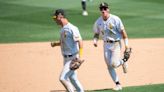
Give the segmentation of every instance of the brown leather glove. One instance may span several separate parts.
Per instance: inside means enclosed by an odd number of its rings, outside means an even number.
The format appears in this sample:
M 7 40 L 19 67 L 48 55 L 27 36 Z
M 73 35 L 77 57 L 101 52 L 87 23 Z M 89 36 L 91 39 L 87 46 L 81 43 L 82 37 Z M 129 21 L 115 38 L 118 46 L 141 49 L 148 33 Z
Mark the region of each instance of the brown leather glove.
M 126 48 L 124 52 L 124 57 L 123 58 L 124 62 L 128 61 L 128 60 L 130 57 L 132 50 L 132 48 Z
M 75 70 L 79 68 L 84 61 L 85 60 L 81 60 L 80 58 L 75 58 L 75 60 L 74 58 L 70 64 L 70 68 L 71 70 Z

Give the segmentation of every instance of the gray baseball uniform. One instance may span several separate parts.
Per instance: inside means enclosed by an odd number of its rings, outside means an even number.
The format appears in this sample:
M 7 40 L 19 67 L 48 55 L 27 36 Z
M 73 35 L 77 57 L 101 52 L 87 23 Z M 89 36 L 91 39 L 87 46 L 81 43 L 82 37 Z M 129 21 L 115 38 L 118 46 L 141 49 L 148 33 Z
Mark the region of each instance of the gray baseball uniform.
M 119 80 L 119 79 L 116 73 L 115 68 L 123 64 L 123 62 L 120 57 L 121 55 L 120 56 L 121 50 L 121 42 L 120 40 L 122 39 L 121 30 L 122 28 L 123 30 L 124 26 L 122 22 L 119 17 L 118 17 L 114 15 L 110 14 L 110 16 L 105 22 L 102 17 L 99 17 L 95 23 L 93 28 L 94 32 L 94 33 L 99 34 L 101 34 L 103 38 L 104 44 L 104 58 L 108 67 L 109 72 L 114 82 L 120 81 Z
M 74 88 L 72 87 L 74 86 L 76 88 L 77 92 L 84 92 L 83 88 L 79 81 L 77 77 L 77 75 L 76 71 L 72 70 L 70 70 L 70 64 L 72 60 L 73 59 L 80 56 L 78 54 L 79 50 L 79 46 L 77 41 L 82 39 L 80 34 L 78 28 L 73 25 L 70 23 L 66 24 L 68 25 L 63 26 L 63 27 L 60 32 L 61 36 L 60 38 L 61 44 L 61 49 L 64 60 L 64 66 L 60 76 L 60 80 L 65 81 L 65 83 L 69 86 L 68 88 L 69 92 L 74 92 Z M 72 85 L 73 83 L 73 86 Z

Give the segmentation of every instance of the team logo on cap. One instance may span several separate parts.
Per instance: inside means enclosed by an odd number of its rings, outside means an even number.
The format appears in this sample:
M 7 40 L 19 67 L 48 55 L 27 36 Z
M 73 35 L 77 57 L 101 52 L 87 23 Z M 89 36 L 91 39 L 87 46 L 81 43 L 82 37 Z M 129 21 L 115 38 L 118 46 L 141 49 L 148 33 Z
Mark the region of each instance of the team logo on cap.
M 104 2 L 103 4 L 102 2 L 102 6 L 105 6 Z
M 60 16 L 63 14 L 61 13 L 57 14 Z

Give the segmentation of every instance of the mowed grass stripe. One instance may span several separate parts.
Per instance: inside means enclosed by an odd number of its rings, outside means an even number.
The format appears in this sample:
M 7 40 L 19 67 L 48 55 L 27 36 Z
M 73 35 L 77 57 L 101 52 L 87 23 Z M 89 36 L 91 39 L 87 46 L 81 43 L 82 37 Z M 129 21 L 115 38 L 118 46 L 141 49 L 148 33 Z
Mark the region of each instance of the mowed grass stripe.
M 98 7 L 99 4 L 102 0 L 95 0 L 92 2 L 87 2 L 89 15 L 88 17 L 85 17 L 81 15 L 82 11 L 81 7 L 80 0 L 46 0 L 4 0 L 0 0 L 0 14 L 1 12 L 0 19 L 0 43 L 6 43 L 27 42 L 50 41 L 59 39 L 59 29 L 60 29 L 54 22 L 51 17 L 54 10 L 55 9 L 59 8 L 63 8 L 66 10 L 67 16 L 72 23 L 77 26 L 78 26 L 82 36 L 84 40 L 89 40 L 93 38 L 93 33 L 92 28 L 95 21 L 99 16 L 100 14 Z M 111 13 L 118 15 L 122 20 L 126 28 L 129 38 L 141 38 L 164 37 L 164 30 L 163 26 L 164 22 L 164 12 L 162 12 L 164 9 L 163 0 L 156 0 L 158 1 L 150 0 L 123 0 L 125 1 L 119 0 L 103 0 L 109 3 L 111 8 Z
M 150 85 L 138 86 L 124 87 L 123 90 L 117 92 L 163 92 L 164 90 L 164 84 L 152 84 Z M 88 91 L 86 92 L 115 92 L 111 89 L 104 89 L 100 90 L 96 90 Z

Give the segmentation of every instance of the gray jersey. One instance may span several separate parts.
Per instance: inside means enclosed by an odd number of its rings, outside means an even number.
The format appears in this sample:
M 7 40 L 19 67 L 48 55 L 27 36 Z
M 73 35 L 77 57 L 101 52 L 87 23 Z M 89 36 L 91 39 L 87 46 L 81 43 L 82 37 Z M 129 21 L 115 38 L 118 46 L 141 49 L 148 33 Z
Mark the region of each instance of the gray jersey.
M 60 32 L 61 36 L 60 38 L 61 42 L 61 46 L 62 54 L 65 55 L 70 55 L 75 54 L 79 52 L 79 46 L 77 41 L 82 39 L 80 34 L 78 28 L 70 23 L 69 23 L 63 27 Z
M 99 17 L 96 21 L 94 25 L 94 28 L 93 29 L 95 33 L 102 34 L 103 38 L 104 41 L 109 40 L 114 40 L 112 41 L 121 40 L 122 36 L 121 33 L 121 29 L 124 29 L 124 26 L 120 18 L 114 15 L 110 14 L 110 16 L 105 22 L 102 17 Z

